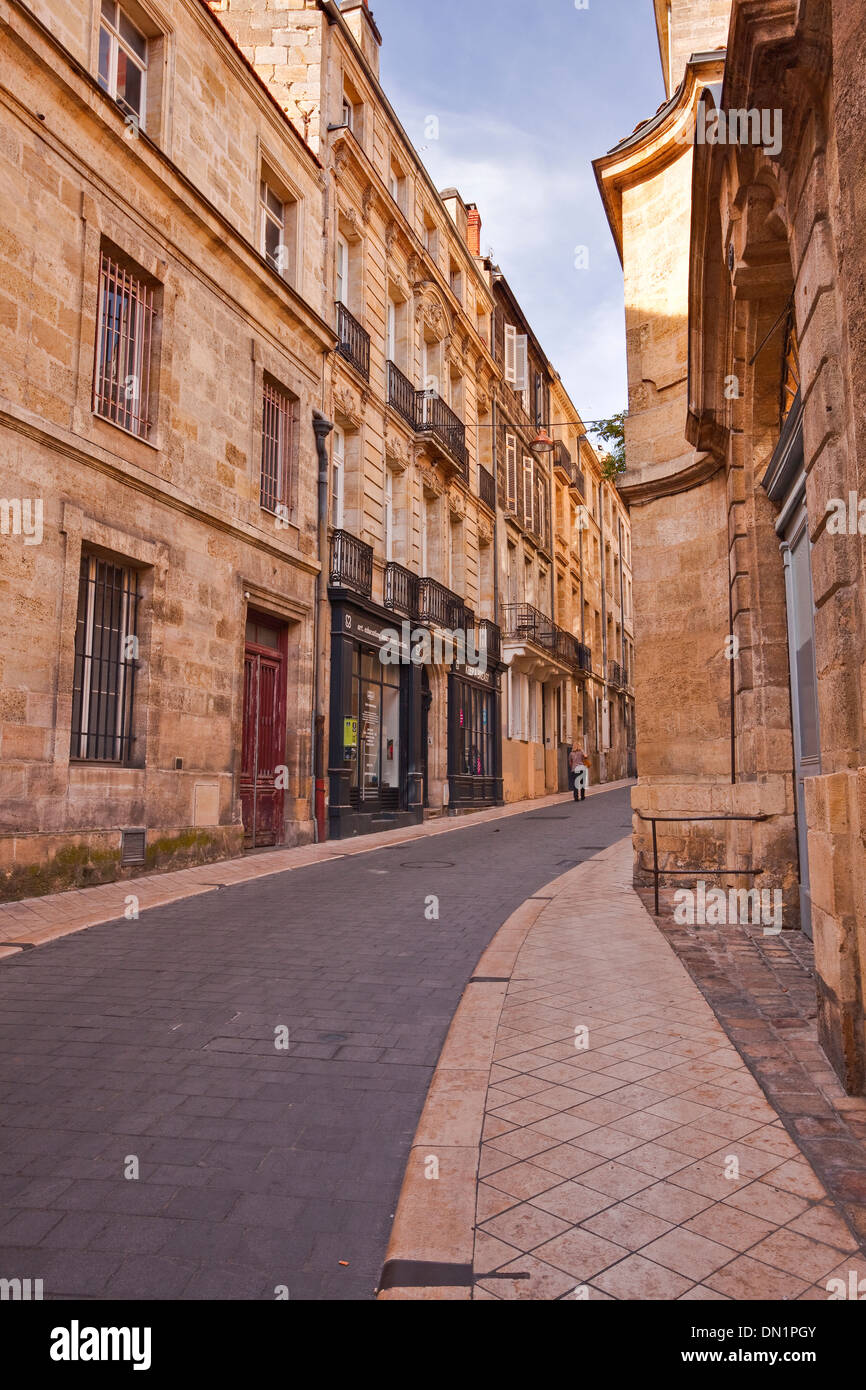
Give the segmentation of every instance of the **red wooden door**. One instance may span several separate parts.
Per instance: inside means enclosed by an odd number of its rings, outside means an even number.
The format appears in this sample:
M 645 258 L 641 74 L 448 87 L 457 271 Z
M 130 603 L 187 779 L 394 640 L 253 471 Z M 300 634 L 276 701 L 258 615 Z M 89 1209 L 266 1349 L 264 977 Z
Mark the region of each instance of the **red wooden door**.
M 247 642 L 245 651 L 243 725 L 240 791 L 246 844 L 250 847 L 273 846 L 282 841 L 285 776 L 285 659 L 279 633 L 273 629 L 273 638 L 280 646 L 270 647 L 270 634 L 256 623 L 258 642 Z M 262 636 L 269 640 L 268 647 L 261 645 Z

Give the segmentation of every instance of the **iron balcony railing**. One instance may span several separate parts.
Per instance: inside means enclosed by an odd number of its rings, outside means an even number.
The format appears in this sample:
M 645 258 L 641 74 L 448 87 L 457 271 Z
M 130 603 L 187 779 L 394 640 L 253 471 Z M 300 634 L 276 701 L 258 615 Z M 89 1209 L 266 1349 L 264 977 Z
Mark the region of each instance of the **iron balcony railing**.
M 556 441 L 553 454 L 553 467 L 560 472 L 568 483 L 573 486 L 575 481 L 576 469 L 569 450 L 562 441 Z
M 435 390 L 416 391 L 416 433 L 430 435 L 446 452 L 457 465 L 461 475 L 468 483 L 469 459 L 465 441 L 465 425 Z
M 345 530 L 335 530 L 332 536 L 331 549 L 330 585 L 337 588 L 346 588 L 367 597 L 371 597 L 372 589 L 373 561 L 373 548 Z
M 387 366 L 388 404 L 415 430 L 416 426 L 416 419 L 415 388 L 394 362 L 389 360 Z
M 370 336 L 341 301 L 337 301 L 337 334 L 339 339 L 338 350 L 344 358 L 348 361 L 369 381 L 370 367 Z
M 590 648 L 575 638 L 575 654 L 576 658 L 575 663 L 576 669 L 592 674 L 592 656 Z
M 584 474 L 580 468 L 575 467 L 575 475 L 573 480 L 569 485 L 572 490 L 576 491 L 583 500 L 586 495 Z
M 554 623 L 550 622 L 540 635 L 541 644 L 559 660 L 568 665 L 573 665 L 575 661 L 575 654 L 574 639 L 572 635 Z
M 411 619 L 418 618 L 420 580 L 418 576 L 396 562 L 389 562 L 386 566 L 385 575 L 384 606 L 392 611 L 400 613 Z
M 542 632 L 548 631 L 552 625 L 552 620 L 532 605 L 524 603 L 504 605 L 504 630 L 507 637 L 520 640 L 531 640 L 539 646 L 543 645 L 541 637 Z
M 612 661 L 609 664 L 609 682 L 614 685 L 620 688 L 626 688 L 628 684 L 627 672 L 625 667 L 619 663 Z
M 479 496 L 481 501 L 492 510 L 495 511 L 496 505 L 496 485 L 494 475 L 484 467 L 479 465 Z
M 420 622 L 429 623 L 449 630 L 466 629 L 474 625 L 474 616 L 459 597 L 436 580 L 429 577 L 422 577 L 419 582 L 419 594 L 418 615 Z
M 487 619 L 481 619 L 476 622 L 475 644 L 479 653 L 485 653 L 488 662 L 493 661 L 498 662 L 501 657 L 501 630 L 497 624 Z

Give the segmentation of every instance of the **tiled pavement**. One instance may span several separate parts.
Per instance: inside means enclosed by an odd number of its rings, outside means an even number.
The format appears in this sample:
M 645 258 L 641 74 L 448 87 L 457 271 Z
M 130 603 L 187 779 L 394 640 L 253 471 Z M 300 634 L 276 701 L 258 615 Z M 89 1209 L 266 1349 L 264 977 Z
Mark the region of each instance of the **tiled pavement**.
M 363 844 L 318 847 L 332 857 L 303 865 L 302 851 L 287 851 L 289 873 L 249 859 L 252 881 L 219 890 L 193 879 L 194 895 L 142 913 L 138 921 L 108 921 L 6 956 L 0 972 L 0 1277 L 43 1278 L 46 1298 L 272 1298 L 277 1285 L 287 1285 L 292 1298 L 370 1298 L 378 1280 L 407 1154 L 442 1043 L 468 977 L 497 927 L 536 889 L 627 833 L 630 826 L 629 793 L 598 790 L 579 806 L 560 797 L 525 814 L 497 812 L 387 840 L 387 849 Z M 89 894 L 86 911 L 100 913 L 143 885 L 141 880 Z M 77 894 L 63 894 L 67 916 L 45 926 L 54 934 L 73 924 Z M 228 882 L 228 864 L 208 866 L 209 883 Z M 438 918 L 424 912 L 431 893 L 439 898 Z M 283 1025 L 290 1029 L 288 1050 L 275 1046 Z M 165 875 L 156 888 L 167 893 L 179 875 Z
M 715 1015 L 629 886 L 631 858 L 627 840 L 568 875 L 567 885 L 540 914 L 520 950 L 502 1011 L 489 1080 L 477 1192 L 475 1299 L 544 1299 L 827 1300 L 829 1279 L 866 1276 L 866 1262 L 852 1231 L 717 1022 Z

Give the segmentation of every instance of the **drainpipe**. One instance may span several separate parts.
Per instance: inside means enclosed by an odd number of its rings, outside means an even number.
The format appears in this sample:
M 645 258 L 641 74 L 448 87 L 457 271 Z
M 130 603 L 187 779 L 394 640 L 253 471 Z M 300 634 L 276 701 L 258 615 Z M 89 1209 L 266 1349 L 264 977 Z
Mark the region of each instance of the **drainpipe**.
M 326 765 L 325 752 L 325 673 L 327 665 L 327 647 L 329 636 L 329 603 L 327 593 L 328 558 L 327 551 L 328 497 L 329 463 L 327 439 L 333 428 L 333 423 L 320 411 L 314 409 L 312 417 L 318 460 L 317 505 L 318 555 L 320 566 L 316 581 L 316 599 L 314 619 L 314 650 L 315 654 L 313 720 L 313 768 L 314 796 L 313 813 L 316 829 L 316 842 L 323 842 L 326 837 L 325 776 Z

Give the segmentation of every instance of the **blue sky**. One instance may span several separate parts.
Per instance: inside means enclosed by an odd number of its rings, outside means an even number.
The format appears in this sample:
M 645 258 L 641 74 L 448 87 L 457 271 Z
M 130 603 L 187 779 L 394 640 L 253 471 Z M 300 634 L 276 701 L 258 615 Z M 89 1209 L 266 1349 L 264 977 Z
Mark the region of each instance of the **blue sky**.
M 541 343 L 585 418 L 602 417 L 626 406 L 626 380 L 622 274 L 590 163 L 655 111 L 664 94 L 651 0 L 588 0 L 588 9 L 576 9 L 575 0 L 370 0 L 382 37 L 381 76 L 384 89 L 439 187 L 457 186 L 466 201 L 477 201 L 483 221 L 482 252 L 491 249 L 517 295 Z M 432 114 L 439 118 L 439 140 L 425 136 L 425 119 Z M 575 247 L 588 247 L 589 268 L 575 269 Z

